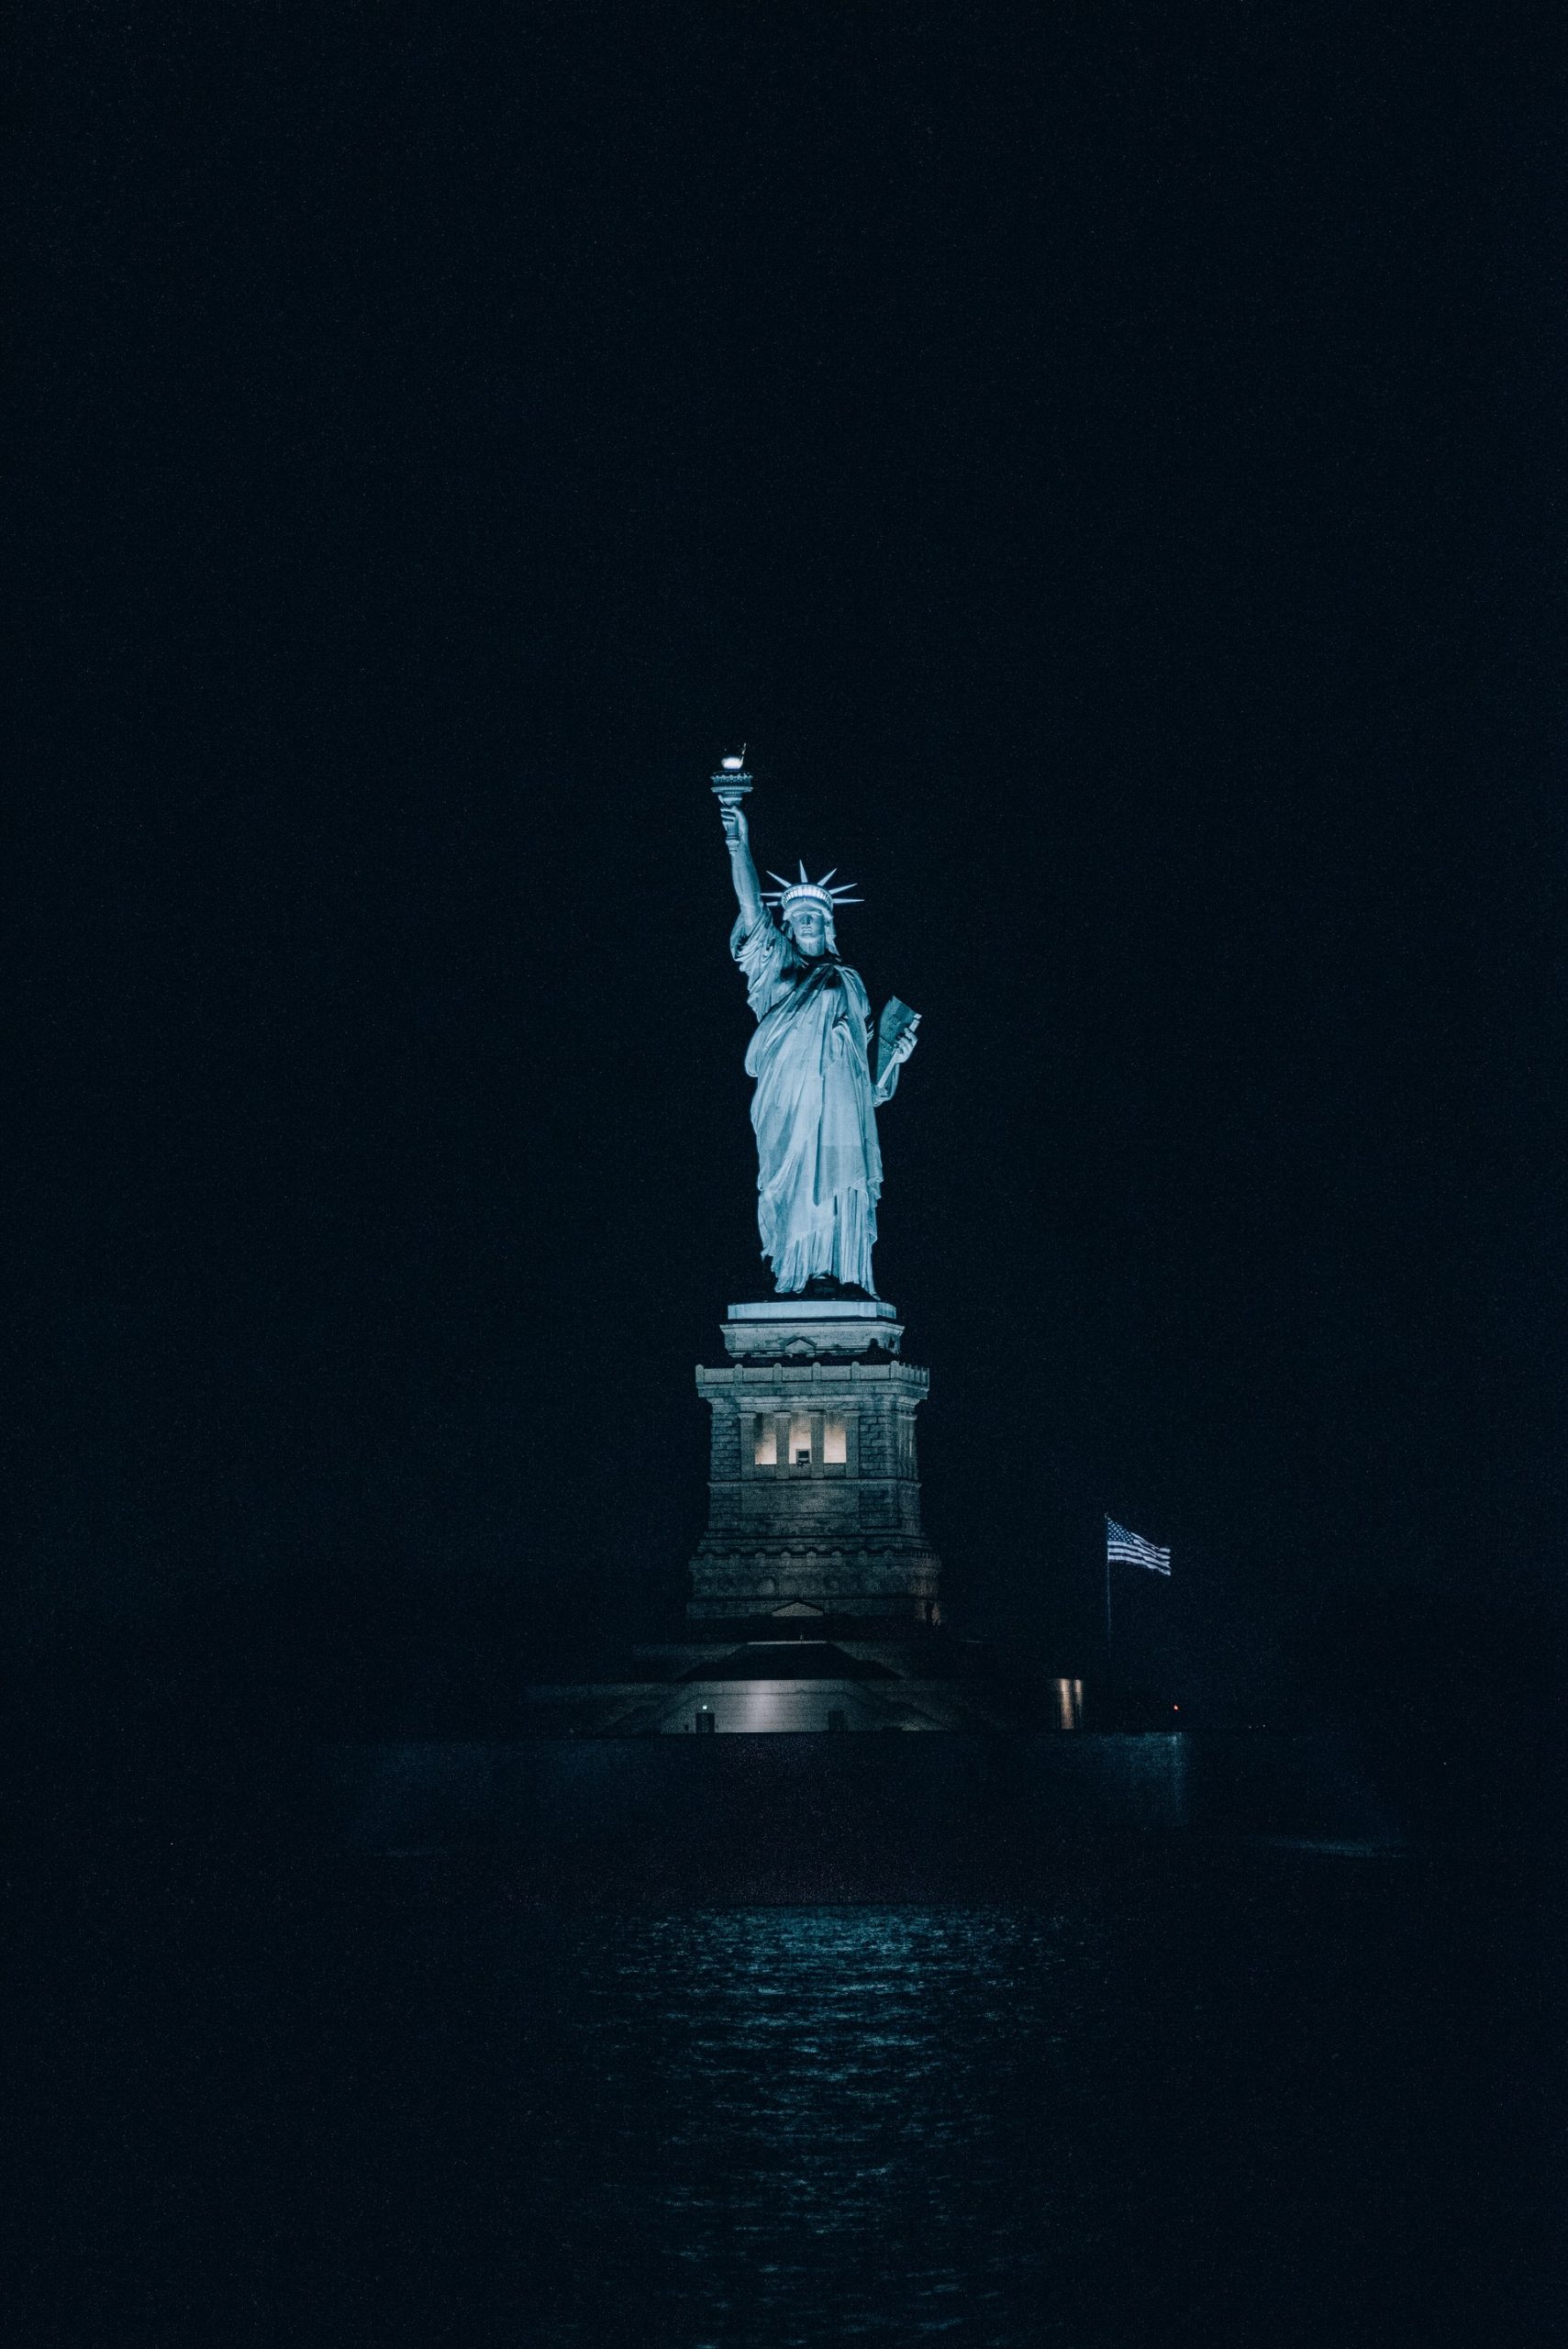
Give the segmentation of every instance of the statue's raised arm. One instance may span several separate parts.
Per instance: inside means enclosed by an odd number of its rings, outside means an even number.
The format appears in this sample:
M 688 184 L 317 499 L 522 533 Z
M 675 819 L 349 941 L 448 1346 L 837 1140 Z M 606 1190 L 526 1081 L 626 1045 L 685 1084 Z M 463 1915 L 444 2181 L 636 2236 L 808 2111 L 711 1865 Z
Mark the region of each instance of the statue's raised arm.
M 749 828 L 743 807 L 737 800 L 721 804 L 720 810 L 730 863 L 731 876 L 742 920 L 751 930 L 762 917 L 763 907 L 759 880 L 750 847 Z
M 840 907 L 860 901 L 830 874 L 814 884 L 800 864 L 798 880 L 763 893 L 751 853 L 740 780 L 715 777 L 739 910 L 730 941 L 758 1025 L 744 1063 L 755 1085 L 751 1113 L 759 1151 L 759 1220 L 763 1256 L 771 1260 L 778 1294 L 847 1292 L 874 1297 L 872 1265 L 882 1173 L 874 1109 L 892 1096 L 900 1065 L 913 1050 L 917 1016 L 893 998 L 873 1038 L 868 997 L 860 975 L 839 956 L 835 918 Z

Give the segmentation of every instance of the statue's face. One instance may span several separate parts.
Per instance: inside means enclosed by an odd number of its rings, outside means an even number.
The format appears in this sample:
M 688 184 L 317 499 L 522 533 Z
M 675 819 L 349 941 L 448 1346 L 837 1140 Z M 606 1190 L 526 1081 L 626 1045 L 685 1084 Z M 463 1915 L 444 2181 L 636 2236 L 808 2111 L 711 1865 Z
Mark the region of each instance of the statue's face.
M 786 917 L 785 928 L 800 953 L 809 958 L 820 957 L 827 949 L 827 923 L 821 908 L 807 900 L 793 905 Z

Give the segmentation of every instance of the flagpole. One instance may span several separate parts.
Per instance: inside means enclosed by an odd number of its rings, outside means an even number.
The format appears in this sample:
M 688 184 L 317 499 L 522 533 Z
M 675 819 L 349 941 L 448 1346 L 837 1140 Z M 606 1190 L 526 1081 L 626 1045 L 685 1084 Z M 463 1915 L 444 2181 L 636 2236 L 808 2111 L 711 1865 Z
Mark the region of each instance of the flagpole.
M 1108 1533 L 1106 1537 L 1106 1559 L 1105 1563 L 1106 1655 L 1107 1673 L 1106 1676 L 1107 1697 L 1111 1692 L 1113 1682 L 1112 1609 L 1109 1543 Z

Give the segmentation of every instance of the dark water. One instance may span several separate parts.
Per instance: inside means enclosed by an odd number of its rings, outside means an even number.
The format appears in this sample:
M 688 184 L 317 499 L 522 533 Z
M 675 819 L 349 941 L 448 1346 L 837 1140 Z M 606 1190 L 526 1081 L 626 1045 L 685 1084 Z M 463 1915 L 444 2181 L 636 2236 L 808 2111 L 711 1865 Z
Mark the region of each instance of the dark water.
M 857 2343 L 1150 2344 L 1553 2340 L 1562 2328 L 1563 2021 L 1555 1929 L 1518 1888 L 1416 1857 L 1171 1843 L 1062 1864 L 1059 1883 L 1024 1906 L 550 1911 L 504 1878 L 369 1867 L 350 1885 L 102 1898 L 26 1974 L 20 2069 L 28 2186 L 14 2203 L 29 2342 L 752 2344 Z

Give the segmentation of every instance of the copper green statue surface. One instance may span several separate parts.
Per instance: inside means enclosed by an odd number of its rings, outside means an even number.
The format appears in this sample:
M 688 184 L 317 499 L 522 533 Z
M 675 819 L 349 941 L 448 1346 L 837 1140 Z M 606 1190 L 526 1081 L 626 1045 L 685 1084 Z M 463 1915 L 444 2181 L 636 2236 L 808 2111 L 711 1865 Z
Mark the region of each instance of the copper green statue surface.
M 751 1114 L 759 1152 L 759 1221 L 762 1255 L 771 1261 L 777 1293 L 787 1296 L 838 1286 L 875 1296 L 872 1262 L 883 1173 L 874 1111 L 893 1095 L 900 1067 L 913 1049 L 917 1017 L 895 999 L 873 1028 L 866 990 L 858 974 L 839 957 L 835 909 L 851 899 L 848 890 L 808 881 L 802 864 L 799 880 L 763 895 L 752 856 L 740 796 L 750 782 L 726 773 L 715 777 L 740 911 L 729 940 L 758 1024 L 744 1063 L 755 1085 Z

